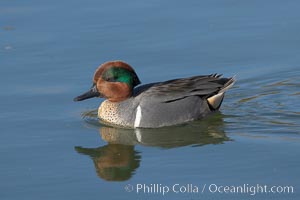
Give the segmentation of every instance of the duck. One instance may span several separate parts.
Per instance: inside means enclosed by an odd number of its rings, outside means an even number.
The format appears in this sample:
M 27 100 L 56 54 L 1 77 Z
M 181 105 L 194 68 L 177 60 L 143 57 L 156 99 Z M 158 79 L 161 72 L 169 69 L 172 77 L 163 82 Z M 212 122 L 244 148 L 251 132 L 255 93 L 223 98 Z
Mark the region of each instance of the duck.
M 134 69 L 127 62 L 116 60 L 118 61 L 109 61 L 102 64 L 97 68 L 94 74 L 92 86 L 89 90 L 81 95 L 74 98 L 74 101 L 81 101 L 95 97 L 105 98 L 98 108 L 98 117 L 101 122 L 113 126 L 136 129 L 139 128 L 155 128 L 178 125 L 187 123 L 191 121 L 200 120 L 214 113 L 219 111 L 224 98 L 225 92 L 232 87 L 236 80 L 234 76 L 229 78 L 223 78 L 221 74 L 199 75 L 183 78 L 179 78 L 160 82 L 150 83 L 142 85 Z

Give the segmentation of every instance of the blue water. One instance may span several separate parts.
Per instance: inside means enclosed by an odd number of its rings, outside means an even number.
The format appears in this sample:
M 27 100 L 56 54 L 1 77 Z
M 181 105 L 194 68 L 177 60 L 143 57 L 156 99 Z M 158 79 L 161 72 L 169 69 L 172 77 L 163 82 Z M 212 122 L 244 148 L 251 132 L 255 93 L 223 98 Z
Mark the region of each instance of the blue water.
M 294 0 L 286 1 L 237 1 L 233 0 L 223 1 L 95 1 L 64 0 L 56 1 L 17 1 L 1 0 L 0 5 L 0 108 L 1 112 L 0 119 L 0 199 L 200 199 L 299 199 L 300 151 L 300 106 L 299 102 L 300 90 L 300 3 Z M 238 81 L 234 87 L 227 93 L 220 113 L 207 119 L 181 126 L 152 130 L 124 130 L 99 125 L 94 112 L 103 100 L 95 99 L 75 104 L 72 99 L 90 87 L 94 70 L 103 62 L 117 59 L 126 61 L 134 67 L 142 82 L 147 83 L 200 74 L 222 73 L 226 77 L 236 75 Z M 207 188 L 213 184 L 224 186 L 256 185 L 279 186 L 293 186 L 293 192 L 251 194 L 210 192 Z M 190 184 L 199 188 L 199 193 L 182 193 L 170 192 L 166 194 L 135 190 L 139 184 L 164 186 L 171 187 L 176 184 L 183 186 Z

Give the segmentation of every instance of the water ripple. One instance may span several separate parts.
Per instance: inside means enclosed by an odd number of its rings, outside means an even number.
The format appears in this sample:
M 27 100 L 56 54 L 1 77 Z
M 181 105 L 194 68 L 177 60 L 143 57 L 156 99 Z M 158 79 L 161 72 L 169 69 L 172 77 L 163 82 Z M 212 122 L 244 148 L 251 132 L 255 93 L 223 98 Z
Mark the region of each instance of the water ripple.
M 237 83 L 238 87 L 231 91 L 231 94 L 226 97 L 227 105 L 222 108 L 224 113 L 235 116 L 236 117 L 227 117 L 226 121 L 230 122 L 229 127 L 234 132 L 240 132 L 251 134 L 269 134 L 273 133 L 280 134 L 300 134 L 300 122 L 299 118 L 300 110 L 299 98 L 300 78 L 300 71 L 279 71 L 268 74 L 262 74 L 259 76 L 243 80 Z

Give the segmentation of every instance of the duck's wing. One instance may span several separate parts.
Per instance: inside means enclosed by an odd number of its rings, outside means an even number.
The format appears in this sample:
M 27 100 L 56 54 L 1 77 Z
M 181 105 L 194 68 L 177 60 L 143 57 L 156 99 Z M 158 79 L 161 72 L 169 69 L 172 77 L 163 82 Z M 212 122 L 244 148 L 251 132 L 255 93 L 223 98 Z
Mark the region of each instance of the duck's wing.
M 212 75 L 197 76 L 186 78 L 176 79 L 163 82 L 145 85 L 137 88 L 137 94 L 142 94 L 143 98 L 149 98 L 153 101 L 157 101 L 166 103 L 175 101 L 191 96 L 199 96 L 204 98 L 208 98 L 217 94 L 221 92 L 223 93 L 233 85 L 235 81 L 234 77 L 230 78 L 223 78 L 218 74 L 210 74 Z

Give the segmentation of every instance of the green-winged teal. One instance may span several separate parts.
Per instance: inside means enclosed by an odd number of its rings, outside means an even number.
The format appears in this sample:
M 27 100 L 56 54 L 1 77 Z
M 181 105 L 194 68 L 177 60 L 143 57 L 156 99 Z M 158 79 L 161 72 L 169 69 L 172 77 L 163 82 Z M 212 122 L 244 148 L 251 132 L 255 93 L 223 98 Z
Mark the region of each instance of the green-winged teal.
M 103 64 L 96 70 L 93 80 L 93 85 L 89 91 L 75 98 L 74 101 L 80 101 L 94 97 L 101 97 L 106 99 L 100 106 L 98 110 L 98 117 L 103 121 L 110 124 L 119 126 L 135 128 L 154 128 L 181 124 L 186 122 L 200 119 L 218 110 L 223 100 L 225 92 L 233 85 L 235 81 L 234 77 L 228 78 L 222 78 L 220 74 L 203 75 L 177 79 L 161 82 L 147 84 L 135 87 L 141 83 L 133 68 L 127 63 L 120 61 L 111 61 Z

